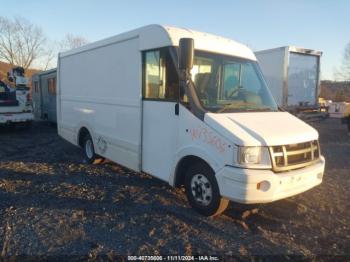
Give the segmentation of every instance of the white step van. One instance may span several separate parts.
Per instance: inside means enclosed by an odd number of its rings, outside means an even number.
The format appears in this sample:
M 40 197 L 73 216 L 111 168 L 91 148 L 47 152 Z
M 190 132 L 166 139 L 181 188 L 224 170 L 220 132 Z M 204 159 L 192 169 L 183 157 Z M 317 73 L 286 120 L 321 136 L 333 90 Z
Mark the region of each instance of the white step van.
M 57 115 L 59 136 L 84 149 L 86 159 L 91 163 L 98 158 L 107 158 L 133 170 L 147 173 L 167 182 L 172 186 L 184 186 L 190 205 L 201 214 L 209 216 L 219 214 L 227 207 L 229 200 L 244 203 L 266 203 L 295 195 L 321 184 L 326 162 L 321 154 L 316 130 L 290 114 L 279 110 L 264 80 L 253 52 L 245 46 L 234 41 L 217 36 L 185 29 L 156 25 L 150 25 L 75 49 L 60 54 L 58 64 Z

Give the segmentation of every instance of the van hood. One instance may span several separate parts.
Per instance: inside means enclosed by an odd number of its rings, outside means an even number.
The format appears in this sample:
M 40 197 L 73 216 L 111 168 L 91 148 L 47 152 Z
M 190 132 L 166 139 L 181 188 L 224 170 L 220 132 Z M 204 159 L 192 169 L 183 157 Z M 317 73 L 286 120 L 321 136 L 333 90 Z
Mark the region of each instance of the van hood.
M 244 146 L 270 146 L 292 144 L 304 142 L 318 139 L 318 132 L 309 125 L 292 115 L 286 112 L 246 112 L 244 113 L 227 113 L 223 114 L 207 113 L 204 120 L 209 126 L 228 139 L 237 145 Z

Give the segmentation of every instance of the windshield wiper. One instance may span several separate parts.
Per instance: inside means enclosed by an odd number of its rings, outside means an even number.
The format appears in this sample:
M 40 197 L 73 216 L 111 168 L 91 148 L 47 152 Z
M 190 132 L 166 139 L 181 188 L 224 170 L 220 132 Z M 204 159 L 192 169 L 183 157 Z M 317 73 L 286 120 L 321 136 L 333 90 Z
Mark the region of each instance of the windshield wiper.
M 258 108 L 256 109 L 247 109 L 244 111 L 255 112 L 267 112 L 276 111 L 271 109 L 272 108 Z
M 267 108 L 244 108 L 231 105 L 233 104 L 228 104 L 223 107 L 224 108 L 219 109 L 216 113 L 222 113 L 227 110 L 230 109 L 234 110 L 236 112 L 268 112 L 275 111 L 270 108 L 266 107 Z
M 222 105 L 224 106 L 215 113 L 221 113 L 225 111 L 227 109 L 234 109 L 238 110 L 242 109 L 239 105 L 235 104 L 233 104 L 229 103 L 229 104 Z M 243 106 L 242 103 L 241 106 Z

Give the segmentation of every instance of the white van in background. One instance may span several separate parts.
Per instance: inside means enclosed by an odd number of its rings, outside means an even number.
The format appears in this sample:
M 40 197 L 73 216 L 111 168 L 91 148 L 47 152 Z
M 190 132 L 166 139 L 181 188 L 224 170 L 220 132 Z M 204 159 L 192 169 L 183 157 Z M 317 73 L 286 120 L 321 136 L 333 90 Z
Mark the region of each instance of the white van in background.
M 59 135 L 84 149 L 86 159 L 91 163 L 99 157 L 107 158 L 131 169 L 148 173 L 175 186 L 184 185 L 189 202 L 194 209 L 206 216 L 219 214 L 227 207 L 229 200 L 244 203 L 265 203 L 288 197 L 305 191 L 321 183 L 324 171 L 325 161 L 321 154 L 316 130 L 288 113 L 279 111 L 262 76 L 254 54 L 249 48 L 232 40 L 186 29 L 155 25 L 150 25 L 60 54 L 58 62 L 57 117 Z

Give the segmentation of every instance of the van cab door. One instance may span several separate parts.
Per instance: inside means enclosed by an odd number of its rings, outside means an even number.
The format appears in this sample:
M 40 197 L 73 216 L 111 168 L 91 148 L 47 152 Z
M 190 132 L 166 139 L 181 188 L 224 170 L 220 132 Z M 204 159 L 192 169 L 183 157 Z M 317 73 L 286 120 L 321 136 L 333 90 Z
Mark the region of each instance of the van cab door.
M 178 124 L 179 119 L 176 111 L 177 111 L 178 87 L 179 83 L 176 68 L 171 57 L 169 48 L 163 48 L 160 49 L 143 52 L 143 101 L 142 130 L 142 171 L 146 172 L 165 181 L 168 181 L 173 164 L 174 158 L 178 145 Z

